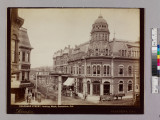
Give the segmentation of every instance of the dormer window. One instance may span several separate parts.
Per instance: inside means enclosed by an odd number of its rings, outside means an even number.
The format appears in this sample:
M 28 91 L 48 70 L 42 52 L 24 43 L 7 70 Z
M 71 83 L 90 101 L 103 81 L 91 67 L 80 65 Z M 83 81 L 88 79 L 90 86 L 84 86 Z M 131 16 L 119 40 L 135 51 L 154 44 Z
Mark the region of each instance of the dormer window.
M 125 50 L 121 50 L 121 56 L 126 56 L 127 51 Z

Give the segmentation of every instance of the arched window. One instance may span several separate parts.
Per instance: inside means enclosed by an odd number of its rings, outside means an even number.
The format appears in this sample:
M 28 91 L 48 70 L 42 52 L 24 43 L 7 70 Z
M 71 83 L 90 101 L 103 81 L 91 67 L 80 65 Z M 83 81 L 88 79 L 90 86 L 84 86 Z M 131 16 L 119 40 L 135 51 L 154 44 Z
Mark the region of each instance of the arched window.
M 79 72 L 79 70 L 77 66 L 77 75 Z
M 132 67 L 130 65 L 128 68 L 128 74 L 131 75 L 132 73 Z
M 73 71 L 72 65 L 71 68 L 71 75 Z
M 122 50 L 122 56 L 124 56 L 124 50 Z
M 98 64 L 97 69 L 97 74 L 100 74 L 100 66 Z
M 123 65 L 119 65 L 119 75 L 123 75 L 124 73 L 124 69 L 123 71 L 124 67 Z
M 119 92 L 123 92 L 123 81 L 120 81 L 119 84 Z
M 140 89 L 139 88 L 139 85 L 137 83 L 136 85 L 136 90 Z
M 129 81 L 128 84 L 128 91 L 131 91 L 132 89 L 132 81 Z
M 87 74 L 90 74 L 90 66 L 87 66 Z
M 83 75 L 84 73 L 84 66 L 82 66 L 82 70 L 81 71 Z
M 111 74 L 110 73 L 110 66 L 107 66 L 107 75 Z
M 73 74 L 75 74 L 75 67 L 73 67 Z
M 95 76 L 96 72 L 96 66 L 94 64 L 93 69 L 93 73 Z
M 81 74 L 81 67 L 79 67 L 79 74 Z

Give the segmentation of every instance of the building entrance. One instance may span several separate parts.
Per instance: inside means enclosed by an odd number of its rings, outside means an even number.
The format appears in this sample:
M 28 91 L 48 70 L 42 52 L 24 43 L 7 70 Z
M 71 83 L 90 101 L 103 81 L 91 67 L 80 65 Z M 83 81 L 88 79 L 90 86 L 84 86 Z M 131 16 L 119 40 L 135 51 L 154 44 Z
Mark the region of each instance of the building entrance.
M 100 95 L 100 82 L 96 81 L 94 82 L 93 83 L 93 94 L 96 95 Z
M 104 96 L 106 94 L 110 94 L 110 82 L 104 82 Z
M 87 81 L 87 94 L 90 94 L 90 83 L 91 82 Z

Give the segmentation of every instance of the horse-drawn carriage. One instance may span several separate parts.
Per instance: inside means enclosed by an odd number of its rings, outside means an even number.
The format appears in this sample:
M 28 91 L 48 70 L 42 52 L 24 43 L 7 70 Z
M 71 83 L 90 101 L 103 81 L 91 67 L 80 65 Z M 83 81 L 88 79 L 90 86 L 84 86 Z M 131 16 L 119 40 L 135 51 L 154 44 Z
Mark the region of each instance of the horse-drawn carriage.
M 125 94 L 124 93 L 120 93 L 114 94 L 108 93 L 110 94 L 101 95 L 100 97 L 100 101 L 110 101 L 114 100 L 115 97 L 116 99 L 117 101 L 120 96 L 121 100 L 124 95 L 125 97 Z

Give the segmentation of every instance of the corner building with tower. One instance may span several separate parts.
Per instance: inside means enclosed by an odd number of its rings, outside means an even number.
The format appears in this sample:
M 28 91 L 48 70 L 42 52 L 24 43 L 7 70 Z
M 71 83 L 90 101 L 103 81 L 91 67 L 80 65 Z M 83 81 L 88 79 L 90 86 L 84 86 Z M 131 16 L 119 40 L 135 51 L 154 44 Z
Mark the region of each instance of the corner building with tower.
M 127 96 L 133 96 L 133 93 L 139 93 L 140 87 L 139 69 L 140 55 L 140 45 L 139 41 L 132 42 L 116 39 L 114 35 L 113 41 L 110 38 L 110 32 L 108 28 L 108 24 L 104 18 L 100 15 L 95 21 L 92 26 L 91 35 L 91 39 L 85 43 L 80 44 L 74 48 L 70 48 L 70 46 L 66 47 L 62 50 L 55 52 L 53 58 L 53 67 L 55 72 L 60 72 L 68 74 L 67 79 L 63 79 L 63 85 L 65 85 L 72 86 L 73 90 L 79 95 L 77 96 L 83 97 L 87 93 L 88 98 L 93 98 L 91 97 L 98 96 L 108 94 L 114 94 L 123 93 Z

